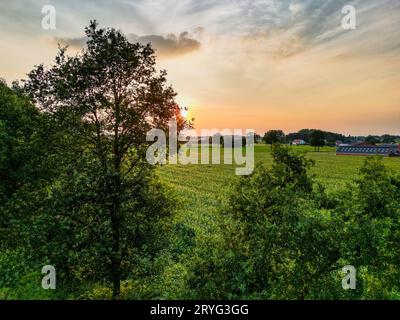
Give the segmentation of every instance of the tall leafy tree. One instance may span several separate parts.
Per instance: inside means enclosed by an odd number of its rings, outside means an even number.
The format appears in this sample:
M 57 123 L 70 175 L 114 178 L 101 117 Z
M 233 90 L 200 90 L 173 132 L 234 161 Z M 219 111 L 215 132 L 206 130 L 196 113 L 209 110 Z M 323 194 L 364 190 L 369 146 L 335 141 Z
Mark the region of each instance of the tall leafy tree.
M 32 226 L 27 220 L 33 216 L 34 204 L 43 203 L 44 197 L 37 197 L 36 201 L 32 201 L 58 174 L 58 165 L 54 162 L 50 152 L 52 137 L 56 129 L 50 122 L 48 117 L 39 111 L 23 93 L 22 88 L 15 83 L 12 88 L 0 81 L 0 272 L 2 276 L 0 282 L 0 288 L 14 288 L 10 292 L 12 296 L 17 298 L 24 297 L 33 298 L 34 293 L 28 290 L 23 290 L 23 276 L 34 280 L 34 276 L 29 278 L 33 271 L 39 272 L 43 264 L 36 265 L 36 251 L 29 247 L 28 243 L 33 235 L 37 235 Z M 39 250 L 42 258 L 46 255 L 45 250 Z M 36 289 L 37 296 L 43 296 Z M 18 290 L 17 286 L 21 286 L 21 291 Z
M 315 150 L 320 150 L 320 147 L 323 147 L 325 144 L 325 140 L 326 136 L 324 132 L 320 130 L 313 130 L 310 136 L 310 145 L 315 147 Z
M 385 134 L 381 136 L 381 139 L 383 143 L 395 143 L 397 137 L 392 135 L 386 134 Z
M 62 181 L 68 188 L 55 187 L 53 194 L 55 201 L 59 201 L 55 207 L 58 215 L 65 216 L 75 223 L 76 228 L 81 227 L 98 250 L 92 254 L 101 257 L 90 257 L 106 265 L 104 272 L 110 272 L 114 297 L 119 296 L 121 279 L 127 272 L 138 249 L 149 236 L 157 236 L 153 231 L 163 232 L 154 226 L 154 231 L 148 223 L 157 222 L 171 213 L 171 207 L 166 197 L 152 181 L 152 169 L 145 159 L 146 143 L 146 133 L 153 128 L 166 129 L 171 118 L 178 120 L 179 130 L 188 125 L 180 116 L 180 109 L 174 99 L 176 94 L 172 88 L 166 84 L 166 71 L 156 71 L 154 52 L 150 45 L 129 42 L 121 32 L 114 29 L 101 29 L 93 20 L 86 29 L 87 47 L 79 56 L 71 57 L 66 55 L 66 48 L 61 48 L 55 59 L 55 64 L 46 70 L 42 64 L 30 72 L 25 87 L 40 109 L 63 123 L 63 127 L 71 138 L 70 143 L 84 145 L 76 159 L 71 159 L 74 171 L 65 173 Z
M 31 142 L 38 133 L 38 127 L 42 118 L 37 109 L 30 103 L 29 99 L 17 93 L 7 86 L 4 82 L 0 82 L 0 177 L 0 197 L 4 197 L 8 198 L 18 190 L 32 176 L 27 173 L 31 158 L 28 151 L 32 146 Z
M 379 143 L 379 139 L 377 137 L 370 135 L 365 138 L 365 142 L 372 145 L 377 145 L 375 144 Z
M 270 144 L 272 147 L 272 144 L 277 143 L 284 143 L 285 141 L 285 135 L 283 131 L 281 130 L 268 130 L 264 135 L 263 140 L 266 144 Z

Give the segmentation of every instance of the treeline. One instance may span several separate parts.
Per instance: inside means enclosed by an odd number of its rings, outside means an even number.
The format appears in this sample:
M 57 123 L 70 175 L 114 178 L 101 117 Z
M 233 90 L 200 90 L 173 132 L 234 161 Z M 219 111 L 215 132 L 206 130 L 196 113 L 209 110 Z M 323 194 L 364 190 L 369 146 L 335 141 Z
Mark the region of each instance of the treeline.
M 313 134 L 315 131 L 319 131 L 323 133 L 324 138 L 327 143 L 327 144 L 331 144 L 335 145 L 336 141 L 349 142 L 353 141 L 357 139 L 356 137 L 347 136 L 347 137 L 341 134 L 337 133 L 329 132 L 321 130 L 315 129 L 303 129 L 295 133 L 291 133 L 287 134 L 286 138 L 288 142 L 298 139 L 301 139 L 308 143 L 310 143 L 312 139 Z
M 286 134 L 281 130 L 270 130 L 265 133 L 263 137 L 258 138 L 268 144 L 279 142 L 280 143 L 290 143 L 296 140 L 304 140 L 308 144 L 319 146 L 325 145 L 335 146 L 337 142 L 345 143 L 366 142 L 371 144 L 386 143 L 388 144 L 400 142 L 400 136 L 386 134 L 379 136 L 374 135 L 364 136 L 346 136 L 342 134 L 324 131 L 317 129 L 303 129 L 295 133 Z M 315 141 L 319 139 L 319 143 Z

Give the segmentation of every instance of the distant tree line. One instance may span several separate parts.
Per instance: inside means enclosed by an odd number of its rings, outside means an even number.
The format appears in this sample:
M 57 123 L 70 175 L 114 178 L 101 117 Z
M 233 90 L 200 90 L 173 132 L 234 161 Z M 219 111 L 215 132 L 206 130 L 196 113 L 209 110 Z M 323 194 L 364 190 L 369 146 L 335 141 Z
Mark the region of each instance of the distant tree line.
M 285 134 L 283 130 L 269 130 L 262 136 L 258 134 L 254 134 L 254 143 L 262 142 L 271 146 L 276 143 L 286 144 L 290 144 L 295 140 L 303 140 L 308 144 L 315 147 L 318 151 L 320 147 L 327 146 L 336 146 L 337 142 L 346 143 L 365 142 L 373 145 L 381 143 L 395 143 L 400 142 L 400 136 L 386 134 L 379 136 L 374 135 L 364 136 L 352 136 L 350 135 L 346 136 L 342 134 L 325 131 L 317 129 L 303 129 L 294 133 Z M 233 145 L 234 141 L 238 141 L 242 140 L 242 145 L 246 145 L 246 136 L 230 136 L 222 135 L 218 132 L 212 136 L 198 137 L 198 143 L 218 144 L 224 146 Z
M 358 136 L 352 136 L 350 135 L 346 136 L 342 134 L 316 129 L 302 129 L 297 132 L 286 134 L 281 130 L 270 130 L 265 133 L 262 139 L 263 142 L 267 144 L 282 143 L 290 143 L 295 140 L 304 140 L 308 144 L 318 147 L 321 147 L 325 145 L 330 146 L 335 146 L 337 141 L 344 143 L 353 143 L 359 141 L 363 141 L 370 144 L 387 143 L 395 143 L 400 141 L 400 136 L 386 134 L 379 136 L 380 135 Z

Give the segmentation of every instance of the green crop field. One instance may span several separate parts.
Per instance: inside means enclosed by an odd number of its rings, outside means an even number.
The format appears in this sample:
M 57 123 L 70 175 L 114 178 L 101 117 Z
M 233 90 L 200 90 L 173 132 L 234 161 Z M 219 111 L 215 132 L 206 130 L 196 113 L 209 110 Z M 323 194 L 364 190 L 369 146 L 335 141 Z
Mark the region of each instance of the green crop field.
M 218 232 L 215 228 L 216 212 L 221 200 L 227 192 L 229 187 L 234 180 L 238 178 L 235 174 L 235 166 L 222 164 L 220 165 L 203 165 L 199 164 L 195 165 L 182 165 L 166 165 L 160 168 L 159 175 L 162 181 L 174 189 L 179 196 L 182 202 L 182 207 L 176 220 L 186 223 L 196 230 L 198 237 L 206 236 L 206 241 L 210 241 L 210 237 L 215 237 Z M 305 152 L 308 158 L 315 160 L 315 166 L 312 170 L 318 180 L 324 184 L 329 191 L 349 183 L 357 177 L 358 172 L 366 157 L 360 156 L 336 156 L 334 147 L 327 147 L 321 148 L 319 152 L 315 152 L 313 147 L 305 146 L 291 147 L 300 152 Z M 270 146 L 260 144 L 255 146 L 255 163 L 262 163 L 268 166 L 272 163 L 271 150 Z M 384 158 L 384 162 L 387 167 L 400 173 L 400 158 Z

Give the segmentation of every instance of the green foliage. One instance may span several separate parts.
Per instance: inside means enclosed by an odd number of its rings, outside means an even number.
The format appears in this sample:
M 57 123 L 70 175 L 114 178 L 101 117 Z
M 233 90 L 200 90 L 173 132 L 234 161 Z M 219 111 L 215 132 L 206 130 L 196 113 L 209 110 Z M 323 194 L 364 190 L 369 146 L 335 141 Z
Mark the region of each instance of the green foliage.
M 152 277 L 148 269 L 160 253 L 168 247 L 173 214 L 177 205 L 175 198 L 155 177 L 153 168 L 146 160 L 146 133 L 152 128 L 165 128 L 171 118 L 177 118 L 181 130 L 187 123 L 179 118 L 179 106 L 174 102 L 175 92 L 166 83 L 166 72 L 156 72 L 154 50 L 148 45 L 132 44 L 116 29 L 99 29 L 93 21 L 86 31 L 88 39 L 87 49 L 75 57 L 68 57 L 64 48 L 60 49 L 53 66 L 46 70 L 42 64 L 29 73 L 29 79 L 23 88 L 15 85 L 13 90 L 1 83 L 0 100 L 1 104 L 0 115 L 0 182 L 1 212 L 0 227 L 2 232 L 0 247 L 9 250 L 19 250 L 21 262 L 13 262 L 20 275 L 40 271 L 42 266 L 48 264 L 56 266 L 59 288 L 79 294 L 83 283 L 99 283 L 113 287 L 113 298 L 119 295 L 121 281 L 137 277 Z M 154 271 L 162 272 L 161 268 Z
M 325 144 L 325 140 L 326 136 L 325 132 L 324 132 L 320 130 L 313 130 L 310 136 L 310 145 L 315 147 L 319 152 L 320 147 L 323 147 Z
M 365 142 L 372 145 L 375 145 L 380 142 L 379 139 L 379 137 L 375 137 L 375 136 L 370 135 L 365 138 Z
M 318 129 L 302 129 L 295 133 L 290 133 L 286 136 L 288 141 L 292 141 L 296 139 L 301 139 L 309 143 L 311 141 L 311 137 L 314 131 L 317 131 L 317 130 Z M 357 140 L 357 137 L 347 136 L 347 137 L 341 134 L 319 130 L 318 131 L 321 131 L 322 131 L 326 140 L 332 143 L 333 142 L 339 141 L 346 142 L 351 142 Z
M 283 131 L 281 130 L 270 130 L 264 134 L 263 141 L 267 144 L 271 144 L 271 145 L 275 143 L 284 143 L 285 141 L 285 137 L 286 137 Z
M 32 160 L 29 154 L 39 151 L 35 142 L 39 134 L 38 130 L 42 117 L 36 108 L 31 104 L 27 98 L 14 92 L 14 91 L 7 87 L 5 83 L 0 82 L 0 199 L 4 201 L 25 184 L 39 177 L 38 171 L 42 177 L 44 172 L 37 170 L 32 173 Z
M 387 171 L 379 159 L 368 157 L 357 181 L 346 189 L 329 196 L 309 172 L 312 162 L 288 149 L 276 145 L 271 155 L 275 161 L 269 170 L 260 164 L 251 176 L 242 178 L 236 183 L 222 209 L 221 229 L 224 235 L 225 242 L 194 264 L 190 280 L 197 298 L 272 299 L 371 299 L 391 298 L 398 289 L 397 272 L 398 251 L 396 243 L 400 228 L 398 221 L 399 205 L 398 177 Z M 349 264 L 354 265 L 358 269 L 357 290 L 344 291 L 341 286 L 342 267 Z

